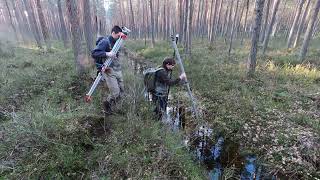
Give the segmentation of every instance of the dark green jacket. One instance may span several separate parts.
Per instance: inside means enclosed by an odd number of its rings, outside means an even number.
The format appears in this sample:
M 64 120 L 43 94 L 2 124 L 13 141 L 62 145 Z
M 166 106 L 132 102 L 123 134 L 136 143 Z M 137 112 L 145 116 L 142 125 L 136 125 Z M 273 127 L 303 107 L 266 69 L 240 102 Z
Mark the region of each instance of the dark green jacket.
M 156 95 L 160 95 L 167 96 L 169 86 L 175 85 L 179 83 L 180 81 L 180 79 L 179 78 L 175 79 L 172 79 L 170 78 L 171 70 L 167 70 L 165 67 L 164 69 L 160 70 L 156 73 L 156 87 L 155 89 Z

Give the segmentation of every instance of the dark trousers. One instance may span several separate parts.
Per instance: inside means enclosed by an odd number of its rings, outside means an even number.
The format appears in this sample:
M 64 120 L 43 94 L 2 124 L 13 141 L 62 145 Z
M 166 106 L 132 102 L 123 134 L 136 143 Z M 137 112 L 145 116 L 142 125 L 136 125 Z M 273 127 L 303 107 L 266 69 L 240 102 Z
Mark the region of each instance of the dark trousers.
M 152 99 L 155 104 L 155 108 L 154 113 L 155 111 L 157 118 L 158 116 L 158 120 L 159 118 L 160 120 L 163 115 L 163 113 L 166 113 L 167 101 L 167 96 L 163 95 L 156 94 L 152 94 Z

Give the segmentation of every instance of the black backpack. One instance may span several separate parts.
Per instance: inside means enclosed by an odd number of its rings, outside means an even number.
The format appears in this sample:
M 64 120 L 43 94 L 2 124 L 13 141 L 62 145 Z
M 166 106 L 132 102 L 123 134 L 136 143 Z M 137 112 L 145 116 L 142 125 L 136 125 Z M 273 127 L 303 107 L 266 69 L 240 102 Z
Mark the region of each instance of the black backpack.
M 111 44 L 108 38 L 108 36 L 106 37 L 101 36 L 99 37 L 98 37 L 95 44 L 98 45 L 100 41 L 104 39 L 105 38 L 106 38 L 108 44 L 110 49 L 112 49 L 111 46 Z
M 108 38 L 108 36 L 106 37 L 101 36 L 99 37 L 98 37 L 95 44 L 96 44 L 96 47 L 99 43 L 99 42 L 103 40 L 104 39 L 106 39 L 109 46 L 110 50 L 112 49 L 111 46 L 111 44 Z M 103 64 L 103 60 L 101 58 L 95 59 L 97 58 L 93 58 L 95 62 L 98 69 L 101 68 L 102 64 Z M 94 49 L 90 52 L 92 53 L 94 50 Z
M 160 70 L 165 69 L 161 67 L 159 68 L 149 68 L 143 71 L 144 81 L 144 85 L 147 92 L 155 92 L 156 80 L 156 73 Z
M 101 36 L 99 37 L 98 37 L 95 44 L 98 45 L 100 41 L 105 37 Z

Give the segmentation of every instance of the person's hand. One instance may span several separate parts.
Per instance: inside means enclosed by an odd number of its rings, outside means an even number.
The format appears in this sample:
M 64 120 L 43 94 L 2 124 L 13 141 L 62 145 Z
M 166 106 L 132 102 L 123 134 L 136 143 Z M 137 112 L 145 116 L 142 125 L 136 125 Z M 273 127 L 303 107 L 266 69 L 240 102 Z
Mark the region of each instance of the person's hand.
M 116 56 L 116 54 L 112 52 L 106 52 L 106 56 L 111 58 L 115 58 Z
M 102 67 L 101 71 L 105 73 L 110 73 L 111 72 L 111 68 L 106 66 Z
M 118 61 L 120 59 L 116 56 L 114 56 L 113 59 L 113 61 Z
M 187 74 L 183 73 L 178 77 L 182 80 L 186 80 L 186 75 Z

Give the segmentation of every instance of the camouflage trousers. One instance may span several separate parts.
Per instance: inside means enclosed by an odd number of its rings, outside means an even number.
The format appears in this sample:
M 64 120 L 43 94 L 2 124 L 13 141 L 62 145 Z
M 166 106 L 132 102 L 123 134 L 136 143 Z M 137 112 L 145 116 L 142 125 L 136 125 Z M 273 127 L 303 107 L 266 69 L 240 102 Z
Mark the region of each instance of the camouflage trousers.
M 116 101 L 119 97 L 120 98 L 124 91 L 123 75 L 122 74 L 121 69 L 120 71 L 116 71 L 112 70 L 108 73 L 103 75 L 104 78 L 106 82 L 107 86 L 109 90 L 109 92 L 106 98 L 104 98 L 104 102 L 105 101 L 111 102 L 112 100 Z

